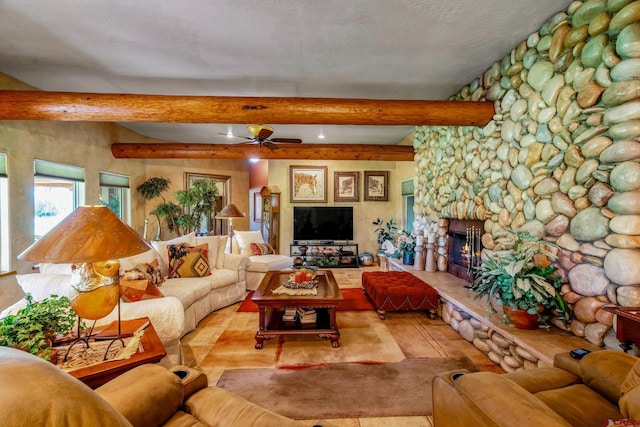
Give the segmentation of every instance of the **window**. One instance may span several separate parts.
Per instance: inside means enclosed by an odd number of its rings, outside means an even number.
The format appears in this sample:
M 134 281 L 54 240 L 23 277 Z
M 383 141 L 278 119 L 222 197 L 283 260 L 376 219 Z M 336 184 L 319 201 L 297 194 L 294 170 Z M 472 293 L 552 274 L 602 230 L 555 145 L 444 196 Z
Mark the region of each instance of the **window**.
M 84 168 L 35 159 L 34 164 L 35 175 L 34 180 L 34 234 L 36 240 L 43 236 L 76 208 L 84 203 Z
M 120 218 L 125 222 L 129 223 L 130 189 L 129 176 L 106 172 L 99 172 L 100 190 L 100 204 L 105 205 L 110 209 Z
M 403 212 L 403 224 L 405 230 L 413 230 L 413 223 L 415 219 L 414 210 L 413 211 L 414 203 L 414 180 L 412 177 L 411 179 L 403 180 L 402 183 Z
M 8 186 L 7 163 L 7 155 L 4 153 L 0 153 L 0 270 L 5 271 L 10 271 L 10 252 L 9 245 L 10 241 L 9 230 L 9 205 Z

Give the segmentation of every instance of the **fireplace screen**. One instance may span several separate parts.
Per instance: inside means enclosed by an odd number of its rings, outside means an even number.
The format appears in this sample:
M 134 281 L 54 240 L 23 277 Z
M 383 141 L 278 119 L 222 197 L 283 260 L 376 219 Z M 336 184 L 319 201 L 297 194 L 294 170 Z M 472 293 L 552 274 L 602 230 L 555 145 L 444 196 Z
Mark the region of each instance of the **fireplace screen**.
M 448 272 L 457 276 L 469 282 L 473 281 L 473 275 L 475 268 L 480 265 L 481 261 L 482 242 L 481 241 L 483 221 L 472 221 L 450 220 L 449 231 L 449 261 Z

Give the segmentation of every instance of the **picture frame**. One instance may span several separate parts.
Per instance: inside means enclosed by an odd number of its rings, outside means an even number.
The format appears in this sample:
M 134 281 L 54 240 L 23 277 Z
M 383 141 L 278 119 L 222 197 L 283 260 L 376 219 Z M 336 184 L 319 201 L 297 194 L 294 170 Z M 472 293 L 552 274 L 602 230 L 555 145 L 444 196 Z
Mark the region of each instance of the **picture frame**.
M 334 202 L 355 202 L 359 201 L 359 172 L 334 172 Z
M 364 171 L 364 201 L 388 201 L 388 171 Z
M 290 193 L 290 203 L 327 203 L 327 166 L 298 166 L 290 165 L 290 177 L 289 181 Z

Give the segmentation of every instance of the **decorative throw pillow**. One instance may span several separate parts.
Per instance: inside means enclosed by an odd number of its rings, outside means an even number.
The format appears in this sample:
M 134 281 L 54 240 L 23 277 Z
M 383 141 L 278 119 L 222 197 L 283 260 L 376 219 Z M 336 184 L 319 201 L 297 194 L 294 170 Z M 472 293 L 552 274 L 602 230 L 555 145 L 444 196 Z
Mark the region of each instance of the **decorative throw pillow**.
M 120 279 L 120 295 L 122 300 L 126 302 L 135 302 L 149 299 L 165 297 L 164 296 L 157 286 L 149 279 Z
M 273 249 L 269 244 L 265 243 L 251 243 L 250 246 L 253 253 L 253 255 L 261 255 L 274 254 L 274 250 Z
M 210 268 L 208 258 L 208 246 L 205 244 L 197 246 L 190 246 L 184 243 L 179 245 L 169 245 L 167 249 L 169 261 L 168 278 L 193 277 L 201 277 L 210 275 Z
M 162 273 L 158 260 L 155 259 L 149 263 L 144 263 L 136 264 L 133 269 L 126 270 L 121 277 L 121 279 L 130 280 L 148 279 L 155 285 L 159 286 L 163 283 L 165 279 Z

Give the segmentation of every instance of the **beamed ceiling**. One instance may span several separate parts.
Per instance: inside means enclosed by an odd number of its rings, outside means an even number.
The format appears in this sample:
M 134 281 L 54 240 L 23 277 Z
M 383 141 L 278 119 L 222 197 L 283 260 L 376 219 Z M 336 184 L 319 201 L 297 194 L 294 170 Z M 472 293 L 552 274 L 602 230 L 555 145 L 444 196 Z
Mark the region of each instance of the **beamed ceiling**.
M 5 0 L 0 3 L 0 71 L 45 92 L 20 94 L 0 92 L 0 120 L 75 120 L 114 121 L 154 140 L 149 146 L 119 140 L 112 150 L 117 157 L 163 157 L 238 158 L 251 155 L 273 158 L 340 156 L 368 160 L 378 154 L 408 157 L 407 147 L 396 145 L 420 124 L 481 125 L 491 119 L 493 104 L 442 103 L 508 53 L 558 11 L 563 10 L 571 1 L 531 0 L 377 0 L 274 0 L 267 2 L 256 0 L 151 0 L 140 2 L 117 0 L 73 1 Z M 243 143 L 250 135 L 245 126 L 256 123 L 272 125 L 273 137 L 303 139 L 303 143 L 271 150 Z

